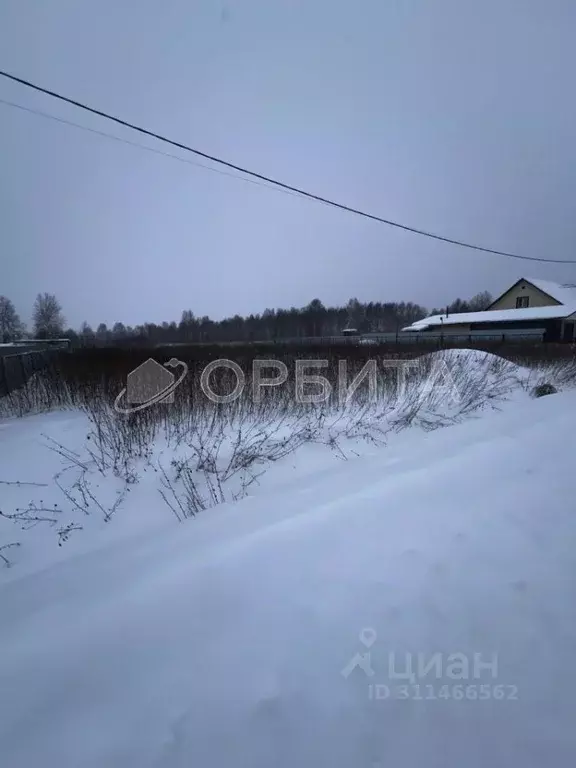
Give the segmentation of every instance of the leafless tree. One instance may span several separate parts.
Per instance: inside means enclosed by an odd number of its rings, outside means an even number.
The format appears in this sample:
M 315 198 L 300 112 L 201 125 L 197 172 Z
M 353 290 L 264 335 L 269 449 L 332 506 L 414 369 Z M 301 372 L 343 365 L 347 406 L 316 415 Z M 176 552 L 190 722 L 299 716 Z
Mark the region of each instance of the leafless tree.
M 56 296 L 48 293 L 38 294 L 35 301 L 33 312 L 34 333 L 37 338 L 57 338 L 63 333 L 64 325 L 64 318 L 62 312 L 62 308 Z
M 13 341 L 21 337 L 23 331 L 23 327 L 19 317 L 15 309 L 13 302 L 8 298 L 4 296 L 0 296 L 0 342 L 4 343 Z
M 470 311 L 482 311 L 488 308 L 493 301 L 492 295 L 488 291 L 484 291 L 477 294 L 470 299 L 469 303 Z

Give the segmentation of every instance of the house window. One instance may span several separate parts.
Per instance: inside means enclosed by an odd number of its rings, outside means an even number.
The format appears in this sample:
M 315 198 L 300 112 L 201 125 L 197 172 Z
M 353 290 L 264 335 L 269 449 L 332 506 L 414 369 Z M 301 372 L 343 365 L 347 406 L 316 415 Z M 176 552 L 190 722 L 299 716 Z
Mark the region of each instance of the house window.
M 516 308 L 527 308 L 529 305 L 529 296 L 521 296 L 516 298 Z

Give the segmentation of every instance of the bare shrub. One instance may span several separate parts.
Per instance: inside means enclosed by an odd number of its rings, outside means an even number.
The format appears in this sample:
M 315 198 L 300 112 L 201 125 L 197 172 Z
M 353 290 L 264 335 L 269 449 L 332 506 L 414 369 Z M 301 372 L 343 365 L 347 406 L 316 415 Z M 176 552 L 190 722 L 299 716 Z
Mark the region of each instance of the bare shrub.
M 351 401 L 342 403 L 338 387 L 341 358 L 331 350 L 284 352 L 282 358 L 292 375 L 285 385 L 263 389 L 255 399 L 251 363 L 260 354 L 256 346 L 250 353 L 244 348 L 234 357 L 244 372 L 245 390 L 232 403 L 211 402 L 200 387 L 200 373 L 213 353 L 198 347 L 189 361 L 189 374 L 175 393 L 173 404 L 160 403 L 135 413 L 117 413 L 112 403 L 123 388 L 128 372 L 148 356 L 146 352 L 94 351 L 94 355 L 66 356 L 49 370 L 38 373 L 24 389 L 3 400 L 0 407 L 18 414 L 54 408 L 76 408 L 86 414 L 89 426 L 81 455 L 48 438 L 49 447 L 61 457 L 65 467 L 53 478 L 71 511 L 78 515 L 100 515 L 107 523 L 116 514 L 132 485 L 138 484 L 144 472 L 157 472 L 159 479 L 159 496 L 180 521 L 213 506 L 244 497 L 272 464 L 286 458 L 307 443 L 325 444 L 341 458 L 346 459 L 349 440 L 384 445 L 390 434 L 415 425 L 427 431 L 452 424 L 486 407 L 493 407 L 519 385 L 526 387 L 528 379 L 546 374 L 550 382 L 576 383 L 576 362 L 572 359 L 557 363 L 552 377 L 550 360 L 539 361 L 528 374 L 506 359 L 469 350 L 447 350 L 417 357 L 401 376 L 386 357 L 375 356 L 379 377 L 375 393 L 362 383 Z M 299 402 L 295 395 L 294 369 L 296 358 L 326 359 L 327 367 L 320 372 L 331 384 L 325 401 L 315 404 Z M 237 381 L 233 372 L 223 367 L 211 376 L 212 390 L 224 395 L 233 391 Z M 352 380 L 371 357 L 368 351 L 346 348 L 348 381 Z M 112 501 L 101 498 L 92 479 L 93 475 L 117 478 L 121 485 Z M 57 514 L 38 508 L 15 512 L 48 519 L 13 517 L 14 522 L 56 524 Z M 63 540 L 82 525 L 59 526 Z
M 3 563 L 5 567 L 10 568 L 12 565 L 12 561 L 5 555 L 6 551 L 12 548 L 16 548 L 21 546 L 20 542 L 12 542 L 4 545 L 0 545 L 0 559 Z
M 541 383 L 534 387 L 531 391 L 531 395 L 536 398 L 537 398 L 557 393 L 559 391 L 552 384 L 548 383 Z

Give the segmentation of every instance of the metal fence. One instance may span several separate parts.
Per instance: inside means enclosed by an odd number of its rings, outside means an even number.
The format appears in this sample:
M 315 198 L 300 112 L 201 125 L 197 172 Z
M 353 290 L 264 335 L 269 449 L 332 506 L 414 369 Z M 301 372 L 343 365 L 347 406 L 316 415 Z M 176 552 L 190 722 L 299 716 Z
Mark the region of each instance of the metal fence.
M 255 338 L 231 341 L 225 340 L 174 342 L 159 342 L 153 346 L 157 348 L 200 346 L 240 347 L 249 345 L 278 346 L 284 345 L 295 346 L 339 346 L 346 345 L 350 346 L 382 344 L 403 345 L 425 345 L 448 346 L 452 344 L 492 342 L 497 343 L 522 342 L 543 343 L 545 339 L 545 329 L 511 329 L 500 331 L 490 330 L 473 331 L 460 333 L 444 332 L 437 333 L 429 331 L 423 332 L 404 332 L 370 333 L 322 336 L 279 337 L 275 339 L 261 339 Z
M 249 343 L 273 345 L 277 344 L 300 345 L 320 345 L 324 346 L 386 344 L 408 345 L 421 344 L 431 344 L 440 346 L 458 343 L 491 342 L 544 342 L 545 329 L 511 329 L 503 331 L 473 331 L 466 333 L 409 332 L 369 333 L 354 335 L 280 338 L 276 340 L 261 340 L 250 342 L 234 342 L 239 345 Z M 225 346 L 230 342 L 222 342 Z
M 50 339 L 46 340 L 36 339 L 26 339 L 14 342 L 0 344 L 0 357 L 36 351 L 51 350 L 57 349 L 62 350 L 71 349 L 71 342 L 67 339 Z
M 439 344 L 482 342 L 499 342 L 522 341 L 543 342 L 545 337 L 545 328 L 535 329 L 509 329 L 500 331 L 494 330 L 481 330 L 458 333 L 454 332 L 447 333 L 426 331 L 422 332 L 405 332 L 382 334 L 363 334 L 359 343 L 388 343 L 407 344 L 433 342 Z
M 14 354 L 4 354 L 0 355 L 0 397 L 6 396 L 24 386 L 36 372 L 43 370 L 51 363 L 58 351 L 55 349 L 44 349 Z

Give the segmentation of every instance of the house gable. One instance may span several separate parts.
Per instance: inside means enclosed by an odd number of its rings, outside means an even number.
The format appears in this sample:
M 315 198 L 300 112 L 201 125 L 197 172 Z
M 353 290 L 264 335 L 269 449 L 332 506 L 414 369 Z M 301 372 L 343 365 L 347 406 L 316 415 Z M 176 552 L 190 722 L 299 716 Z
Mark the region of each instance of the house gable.
M 551 306 L 558 306 L 563 303 L 535 285 L 528 279 L 522 278 L 509 288 L 490 305 L 486 311 L 514 309 L 518 309 L 517 300 L 522 297 L 528 300 L 527 306 L 524 304 L 521 308 L 526 308 Z

